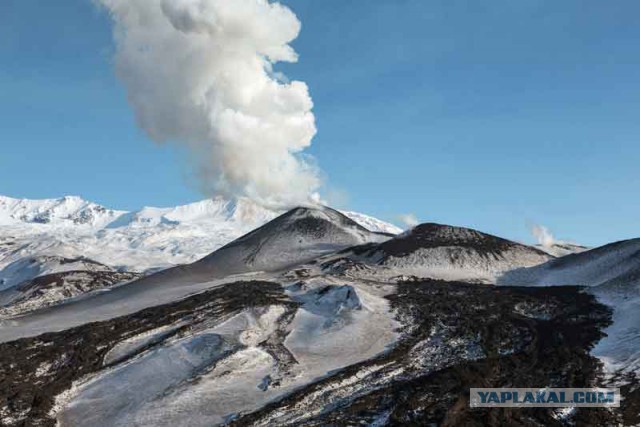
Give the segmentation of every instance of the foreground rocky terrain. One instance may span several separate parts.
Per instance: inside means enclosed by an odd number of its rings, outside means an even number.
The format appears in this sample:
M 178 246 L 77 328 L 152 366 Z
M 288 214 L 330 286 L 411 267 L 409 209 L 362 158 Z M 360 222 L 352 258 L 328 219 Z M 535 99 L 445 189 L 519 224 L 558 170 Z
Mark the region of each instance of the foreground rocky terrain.
M 364 224 L 326 207 L 296 208 L 194 262 L 156 272 L 129 272 L 83 259 L 72 262 L 75 269 L 55 272 L 40 268 L 20 273 L 27 279 L 0 292 L 3 304 L 0 328 L 0 422 L 6 426 L 57 425 L 144 426 L 279 425 L 559 425 L 637 425 L 640 421 L 638 324 L 634 319 L 639 299 L 637 242 L 630 241 L 559 258 L 538 249 L 466 228 L 425 223 L 401 234 L 367 229 Z M 527 409 L 512 408 L 470 409 L 469 387 L 543 387 L 621 386 L 624 399 L 621 408 Z
M 325 425 L 333 423 L 386 422 L 393 424 L 503 425 L 509 421 L 523 425 L 563 425 L 555 412 L 548 410 L 469 410 L 467 389 L 472 386 L 503 386 L 516 384 L 588 387 L 597 376 L 598 362 L 587 351 L 601 336 L 600 329 L 610 323 L 610 311 L 591 296 L 574 287 L 559 287 L 548 290 L 533 288 L 501 288 L 450 282 L 428 281 L 398 284 L 398 291 L 389 298 L 402 330 L 396 343 L 378 356 L 342 368 L 252 413 L 250 405 L 216 421 L 233 421 L 233 425 Z M 178 398 L 186 389 L 202 387 L 206 381 L 212 384 L 205 402 L 194 403 L 188 425 L 208 425 L 218 415 L 212 410 L 224 393 L 215 386 L 217 381 L 230 386 L 224 375 L 239 378 L 239 372 L 223 372 L 229 368 L 244 369 L 262 356 L 269 357 L 270 371 L 250 384 L 255 394 L 281 395 L 280 390 L 287 391 L 300 361 L 285 345 L 295 314 L 302 306 L 275 282 L 234 282 L 172 304 L 150 308 L 129 316 L 2 344 L 0 348 L 4 421 L 24 419 L 34 424 L 53 425 L 52 410 L 61 408 L 60 421 L 77 425 L 89 422 L 93 425 L 139 423 L 173 425 L 185 416 Z M 269 326 L 253 343 L 204 332 L 247 309 L 264 314 L 277 307 L 277 324 Z M 164 378 L 177 373 L 179 360 L 145 361 L 177 347 L 189 356 L 179 378 Z M 602 409 L 576 411 L 574 420 L 615 421 L 617 415 Z M 99 390 L 109 379 L 98 373 L 120 367 L 120 387 Z M 135 401 L 141 392 L 162 401 L 162 416 L 148 412 L 154 402 Z M 146 363 L 172 371 L 139 371 L 135 367 Z M 118 392 L 125 405 L 112 405 L 113 396 L 101 395 L 109 390 Z M 314 297 L 318 301 L 333 289 L 320 289 Z M 232 358 L 241 359 L 244 352 L 248 359 L 231 363 Z M 344 298 L 341 307 L 348 307 L 348 298 Z

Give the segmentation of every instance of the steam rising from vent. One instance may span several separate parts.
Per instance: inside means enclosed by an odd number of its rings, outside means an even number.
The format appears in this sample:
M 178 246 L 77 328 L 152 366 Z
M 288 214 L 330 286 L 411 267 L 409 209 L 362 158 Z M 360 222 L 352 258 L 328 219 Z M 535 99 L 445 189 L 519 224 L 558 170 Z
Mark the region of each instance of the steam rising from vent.
M 531 227 L 531 233 L 537 240 L 540 245 L 547 248 L 552 246 L 556 241 L 553 235 L 547 227 L 540 225 L 533 224 Z
M 409 214 L 402 214 L 398 215 L 398 219 L 408 228 L 412 228 L 418 225 L 419 221 L 415 215 L 411 213 L 407 213 Z
M 298 36 L 301 25 L 294 13 L 285 6 L 265 0 L 97 0 L 109 10 L 115 22 L 114 36 L 117 49 L 115 59 L 117 75 L 124 85 L 139 124 L 153 140 L 160 143 L 168 141 L 186 145 L 192 154 L 203 190 L 209 195 L 243 196 L 268 206 L 282 207 L 314 201 L 320 181 L 312 161 L 300 152 L 310 145 L 316 131 L 312 103 L 306 83 L 288 80 L 272 68 L 278 61 L 297 62 L 297 54 L 288 44 Z

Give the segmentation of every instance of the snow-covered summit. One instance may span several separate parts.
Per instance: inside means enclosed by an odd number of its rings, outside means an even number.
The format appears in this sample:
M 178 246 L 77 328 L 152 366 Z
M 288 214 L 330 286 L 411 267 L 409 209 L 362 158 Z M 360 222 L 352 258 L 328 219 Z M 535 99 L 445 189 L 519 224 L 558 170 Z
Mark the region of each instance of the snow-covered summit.
M 111 209 L 75 196 L 66 196 L 58 198 L 36 200 L 26 199 L 18 199 L 0 195 L 0 226 L 24 224 L 31 225 L 46 225 L 61 228 L 76 228 L 80 226 L 89 226 L 95 229 L 113 229 L 123 227 L 154 227 L 160 225 L 199 224 L 226 222 L 246 226 L 259 226 L 273 219 L 284 212 L 264 207 L 246 198 L 228 199 L 220 196 L 174 207 L 144 207 L 136 211 L 128 211 Z M 342 211 L 345 215 L 371 231 L 397 234 L 403 231 L 396 226 L 366 215 L 356 212 Z
M 328 207 L 301 208 L 291 210 L 266 224 L 227 245 L 215 253 L 203 259 L 200 263 L 220 265 L 242 265 L 242 269 L 261 270 L 275 270 L 316 258 L 324 254 L 363 244 L 388 240 L 391 236 L 385 234 L 372 232 L 341 213 Z M 221 253 L 225 255 L 224 262 L 220 261 Z
M 442 247 L 458 247 L 472 249 L 486 254 L 499 253 L 509 249 L 521 248 L 533 253 L 544 254 L 537 249 L 469 228 L 433 223 L 424 223 L 382 244 L 381 248 L 387 256 L 402 256 L 423 249 Z
M 200 201 L 180 206 L 163 208 L 153 207 L 144 207 L 139 210 L 130 212 L 108 208 L 75 196 L 66 196 L 61 198 L 36 200 L 12 198 L 0 195 L 0 225 L 33 224 L 70 228 L 81 226 L 90 226 L 95 229 L 106 228 L 110 229 L 129 226 L 156 226 L 162 224 L 204 223 L 218 221 L 227 221 L 246 224 L 261 224 L 276 216 L 277 212 L 265 208 L 247 199 L 228 200 L 220 197 Z
M 190 204 L 167 208 L 145 207 L 135 212 L 127 212 L 108 225 L 110 229 L 122 227 L 145 227 L 161 225 L 198 224 L 203 224 L 221 222 L 227 222 L 242 225 L 259 225 L 272 219 L 276 216 L 277 212 L 263 207 L 247 199 L 228 200 L 221 197 L 204 200 Z
M 367 229 L 374 232 L 385 233 L 395 235 L 402 233 L 403 231 L 402 229 L 392 224 L 385 222 L 373 217 L 359 213 L 350 211 L 340 211 L 340 212 Z
M 77 196 L 69 196 L 53 199 L 32 200 L 26 199 L 16 199 L 0 195 L 0 225 L 11 225 L 20 223 L 77 226 L 89 226 L 97 228 L 104 227 L 126 212 L 113 210 L 83 199 Z

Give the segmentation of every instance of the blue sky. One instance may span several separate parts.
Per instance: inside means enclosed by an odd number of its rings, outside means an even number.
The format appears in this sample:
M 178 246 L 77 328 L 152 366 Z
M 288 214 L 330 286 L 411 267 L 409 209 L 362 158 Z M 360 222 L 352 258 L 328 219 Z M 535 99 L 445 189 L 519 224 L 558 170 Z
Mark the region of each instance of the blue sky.
M 311 150 L 328 179 L 328 187 L 346 195 L 347 207 L 393 221 L 396 214 L 413 212 L 422 220 L 469 226 L 518 240 L 530 240 L 527 223 L 546 224 L 559 237 L 593 245 L 639 235 L 640 201 L 636 195 L 640 187 L 640 121 L 637 116 L 640 93 L 640 5 L 637 1 L 531 0 L 456 1 L 286 0 L 302 22 L 304 30 L 294 44 L 301 62 L 279 66 L 290 78 L 307 81 L 313 96 L 319 131 Z M 154 145 L 136 126 L 123 89 L 113 75 L 111 22 L 90 0 L 41 1 L 31 0 L 2 0 L 0 10 L 0 195 L 37 198 L 76 194 L 115 208 L 134 209 L 144 205 L 172 205 L 201 199 L 189 174 L 185 154 L 171 145 Z

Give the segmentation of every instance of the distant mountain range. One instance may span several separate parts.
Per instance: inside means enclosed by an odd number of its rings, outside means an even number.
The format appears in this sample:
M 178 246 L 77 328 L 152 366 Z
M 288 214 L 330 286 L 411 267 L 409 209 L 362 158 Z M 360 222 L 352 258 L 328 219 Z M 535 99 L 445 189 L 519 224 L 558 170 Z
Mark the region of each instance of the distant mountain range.
M 177 207 L 165 208 L 146 207 L 138 211 L 129 212 L 110 209 L 74 196 L 53 199 L 37 200 L 17 199 L 0 196 L 0 290 L 4 279 L 2 269 L 27 257 L 55 256 L 72 259 L 81 257 L 93 260 L 120 271 L 146 272 L 195 261 L 257 227 L 275 218 L 283 212 L 266 209 L 246 199 L 230 200 L 216 198 Z M 352 212 L 342 212 L 371 231 L 395 234 L 403 231 L 398 227 L 363 214 Z

